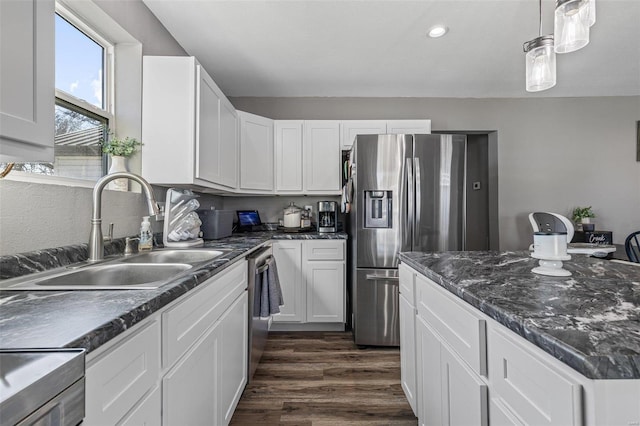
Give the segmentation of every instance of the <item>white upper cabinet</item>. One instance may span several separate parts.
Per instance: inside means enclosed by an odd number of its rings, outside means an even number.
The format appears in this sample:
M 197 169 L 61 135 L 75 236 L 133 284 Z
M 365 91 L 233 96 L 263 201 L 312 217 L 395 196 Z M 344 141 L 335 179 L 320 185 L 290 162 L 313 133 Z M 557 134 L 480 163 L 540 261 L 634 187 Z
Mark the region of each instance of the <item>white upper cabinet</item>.
M 240 125 L 240 189 L 258 192 L 272 192 L 274 188 L 274 128 L 273 130 L 274 121 L 267 118 L 245 112 L 239 111 Z
M 275 151 L 275 172 L 276 178 L 275 189 L 276 193 L 329 194 L 339 194 L 341 181 L 340 170 L 341 155 L 340 146 L 339 121 L 305 120 L 274 120 Z
M 372 134 L 374 135 L 386 133 L 386 120 L 350 120 L 348 121 L 342 121 L 341 148 L 343 150 L 349 150 L 353 144 L 354 140 L 357 135 L 363 135 Z
M 312 121 L 305 121 L 303 149 L 304 163 L 304 185 L 305 193 L 317 193 L 322 194 L 339 193 L 341 188 L 341 165 L 340 130 L 339 121 L 334 121 L 316 120 Z
M 277 120 L 274 122 L 275 144 L 275 156 L 276 192 L 292 192 L 301 193 L 303 189 L 302 168 L 303 136 L 303 121 L 297 120 Z
M 386 132 L 389 134 L 431 134 L 431 120 L 424 120 L 393 120 L 387 121 L 386 126 Z
M 54 76 L 55 7 L 53 0 L 32 0 L 4 1 L 0 2 L 0 38 L 3 42 L 0 51 L 0 61 L 2 68 L 0 75 L 0 162 L 32 162 L 39 161 L 54 162 L 54 111 L 55 103 Z
M 226 190 L 233 190 L 237 185 L 237 118 L 235 109 L 208 74 L 193 57 L 172 57 L 144 56 L 143 64 L 142 175 L 152 183 L 168 185 L 178 184 Z
M 348 150 L 352 147 L 354 140 L 357 135 L 383 134 L 427 134 L 431 133 L 431 121 L 427 119 L 419 119 L 417 120 L 345 120 L 341 122 L 341 150 Z

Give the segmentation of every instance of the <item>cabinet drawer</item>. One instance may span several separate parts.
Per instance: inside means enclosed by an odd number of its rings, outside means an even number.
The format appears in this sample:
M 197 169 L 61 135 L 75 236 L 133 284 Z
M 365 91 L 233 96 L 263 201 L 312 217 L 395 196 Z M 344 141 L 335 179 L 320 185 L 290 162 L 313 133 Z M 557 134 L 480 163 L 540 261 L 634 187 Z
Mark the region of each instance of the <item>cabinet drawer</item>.
M 473 312 L 473 308 L 464 306 L 464 301 L 455 299 L 455 297 L 425 277 L 417 275 L 415 280 L 416 302 L 418 314 L 426 320 L 435 330 L 477 374 L 486 376 L 486 321 Z
M 166 312 L 162 314 L 163 337 L 162 358 L 164 367 L 170 366 L 187 351 L 222 314 L 247 287 L 247 266 L 246 261 L 241 261 L 220 274 L 213 277 L 201 285 L 202 289 L 188 295 L 186 299 Z
M 573 382 L 539 360 L 530 350 L 512 341 L 499 331 L 493 328 L 489 330 L 488 355 L 491 363 L 490 368 L 491 380 L 495 392 L 509 409 L 513 413 L 526 424 L 547 425 L 555 424 L 570 425 L 582 425 L 581 386 Z
M 345 245 L 344 241 L 325 241 L 311 240 L 306 242 L 303 244 L 304 250 L 304 256 L 305 260 L 345 260 Z
M 155 385 L 160 371 L 160 325 L 158 321 L 154 321 L 137 331 L 102 358 L 96 361 L 86 372 L 86 417 L 83 424 L 92 425 L 96 424 L 100 425 L 115 424 Z

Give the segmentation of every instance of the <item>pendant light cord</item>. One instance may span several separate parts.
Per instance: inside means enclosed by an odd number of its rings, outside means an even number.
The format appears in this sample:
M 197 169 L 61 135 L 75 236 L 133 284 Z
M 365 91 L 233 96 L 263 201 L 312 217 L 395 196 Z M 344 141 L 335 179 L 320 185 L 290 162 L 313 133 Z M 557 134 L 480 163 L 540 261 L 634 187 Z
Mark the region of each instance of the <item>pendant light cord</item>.
M 539 37 L 541 37 L 542 31 L 542 8 L 541 4 L 542 0 L 539 0 Z

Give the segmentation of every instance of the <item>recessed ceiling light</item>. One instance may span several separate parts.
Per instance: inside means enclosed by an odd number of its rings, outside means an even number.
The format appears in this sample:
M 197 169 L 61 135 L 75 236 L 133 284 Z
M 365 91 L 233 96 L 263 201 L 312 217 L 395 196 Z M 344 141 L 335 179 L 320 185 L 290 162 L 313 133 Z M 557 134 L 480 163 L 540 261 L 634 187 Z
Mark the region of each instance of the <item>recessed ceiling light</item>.
M 431 27 L 428 32 L 428 36 L 431 38 L 438 38 L 443 36 L 447 33 L 449 29 L 444 25 L 436 25 L 432 27 Z

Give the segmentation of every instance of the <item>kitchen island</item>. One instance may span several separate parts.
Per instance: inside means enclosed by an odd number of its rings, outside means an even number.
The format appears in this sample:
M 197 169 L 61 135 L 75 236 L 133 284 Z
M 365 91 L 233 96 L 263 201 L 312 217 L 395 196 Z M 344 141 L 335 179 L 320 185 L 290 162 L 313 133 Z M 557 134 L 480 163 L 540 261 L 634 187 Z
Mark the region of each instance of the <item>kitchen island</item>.
M 401 333 L 410 340 L 410 320 L 414 321 L 416 382 L 411 390 L 411 380 L 403 377 L 403 387 L 414 393 L 415 405 L 422 422 L 431 422 L 436 412 L 436 423 L 454 415 L 452 395 L 458 375 L 449 376 L 456 366 L 467 374 L 461 382 L 476 390 L 465 403 L 470 419 L 491 419 L 491 424 L 500 422 L 550 424 L 637 424 L 640 420 L 640 266 L 577 255 L 563 265 L 573 275 L 569 277 L 551 277 L 531 273 L 537 262 L 524 252 L 455 252 L 433 253 L 408 252 L 401 254 L 400 292 L 409 305 L 413 302 L 415 317 L 403 316 L 401 299 Z M 433 375 L 440 377 L 438 393 L 433 390 Z M 432 368 L 436 362 L 443 368 Z

